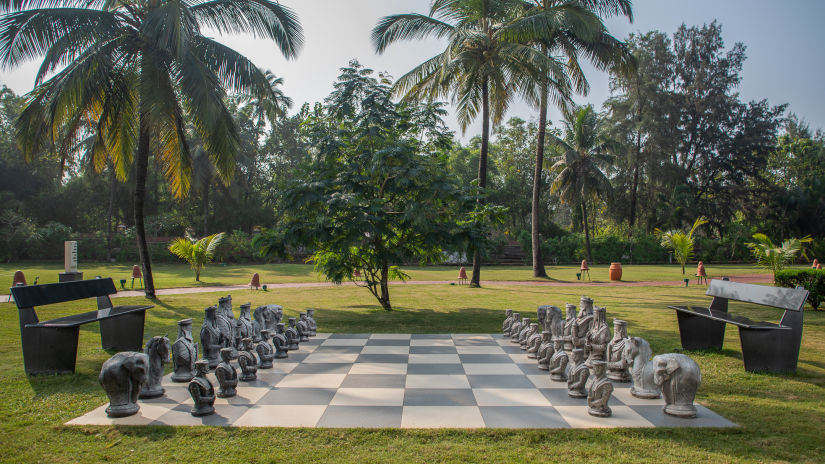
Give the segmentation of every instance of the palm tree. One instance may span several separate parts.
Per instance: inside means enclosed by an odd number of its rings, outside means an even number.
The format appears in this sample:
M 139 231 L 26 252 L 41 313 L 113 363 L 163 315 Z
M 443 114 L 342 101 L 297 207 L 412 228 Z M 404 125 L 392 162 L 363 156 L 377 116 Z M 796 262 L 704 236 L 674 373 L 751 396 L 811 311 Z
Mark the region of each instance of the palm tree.
M 168 247 L 169 251 L 176 256 L 188 262 L 196 273 L 196 281 L 198 281 L 202 268 L 212 261 L 216 250 L 224 238 L 224 232 L 213 234 L 198 240 L 188 234 L 184 237 L 174 240 Z
M 684 275 L 686 263 L 693 257 L 695 240 L 694 233 L 698 227 L 709 222 L 703 217 L 699 217 L 695 221 L 689 232 L 685 233 L 684 231 L 674 229 L 664 232 L 657 228 L 655 232 L 659 238 L 662 246 L 672 251 L 674 256 L 681 265 L 682 274 Z
M 766 234 L 758 233 L 752 236 L 757 242 L 745 243 L 751 250 L 759 265 L 772 271 L 775 280 L 778 272 L 784 269 L 785 265 L 791 263 L 802 251 L 804 257 L 803 244 L 812 242 L 812 238 L 807 236 L 800 239 L 792 238 L 783 241 L 781 246 L 776 245 Z
M 623 44 L 608 33 L 600 17 L 623 15 L 632 21 L 631 0 L 591 0 L 577 3 L 564 0 L 522 0 L 519 15 L 512 27 L 519 35 L 535 45 L 549 58 L 566 59 L 566 64 L 563 68 L 574 84 L 577 92 L 586 96 L 589 90 L 589 85 L 579 63 L 579 55 L 584 54 L 597 69 L 602 70 L 628 64 L 630 56 Z M 531 217 L 531 230 L 534 277 L 547 277 L 542 259 L 539 227 L 541 218 L 539 204 L 544 157 L 548 102 L 552 96 L 555 101 L 565 104 L 569 90 L 566 79 L 550 74 L 539 83 L 539 115 Z
M 559 155 L 551 160 L 552 164 L 550 170 L 558 174 L 551 186 L 551 193 L 558 194 L 563 203 L 581 208 L 586 250 L 588 262 L 593 263 L 590 242 L 587 209 L 588 200 L 609 196 L 611 189 L 610 181 L 601 169 L 613 163 L 613 156 L 607 152 L 608 144 L 601 135 L 597 113 L 588 105 L 567 113 L 563 122 L 565 129 L 564 137 L 551 136 Z
M 276 99 L 266 75 L 243 55 L 203 35 L 201 29 L 207 27 L 222 34 L 244 32 L 273 40 L 287 58 L 295 58 L 304 40 L 298 19 L 290 9 L 269 0 L 124 0 L 116 2 L 97 0 L 24 0 L 0 3 L 0 65 L 8 69 L 43 54 L 44 58 L 27 104 L 17 123 L 17 139 L 27 160 L 43 149 L 70 144 L 81 135 L 82 120 L 94 125 L 95 141 L 92 150 L 95 160 L 111 159 L 121 179 L 134 167 L 134 218 L 147 298 L 155 297 L 144 223 L 144 202 L 149 152 L 163 168 L 175 196 L 183 197 L 190 188 L 192 165 L 185 121 L 190 120 L 224 183 L 231 180 L 239 144 L 238 130 L 224 104 L 227 91 L 263 99 Z
M 420 64 L 399 79 L 395 85 L 395 91 L 406 99 L 426 101 L 450 97 L 457 108 L 457 117 L 463 131 L 481 112 L 482 128 L 478 173 L 478 186 L 482 191 L 486 188 L 490 122 L 499 123 L 513 99 L 518 95 L 535 98 L 534 82 L 538 82 L 542 69 L 557 68 L 556 64 L 531 46 L 508 39 L 512 34 L 506 27 L 519 0 L 433 0 L 429 15 L 413 14 L 399 14 L 381 18 L 372 32 L 372 39 L 378 53 L 383 53 L 391 43 L 403 40 L 431 37 L 447 39 L 447 46 L 444 51 Z M 474 249 L 471 286 L 480 286 L 480 250 Z M 479 194 L 478 203 L 483 204 L 483 197 Z

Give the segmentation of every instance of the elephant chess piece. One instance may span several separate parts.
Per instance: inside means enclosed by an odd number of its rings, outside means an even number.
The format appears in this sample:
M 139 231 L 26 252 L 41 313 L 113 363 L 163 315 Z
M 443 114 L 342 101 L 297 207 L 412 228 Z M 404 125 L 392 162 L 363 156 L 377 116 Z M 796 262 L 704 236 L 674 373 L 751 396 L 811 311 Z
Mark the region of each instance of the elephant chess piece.
M 309 331 L 308 322 L 306 318 L 306 313 L 300 311 L 299 318 L 296 323 L 296 327 L 298 331 L 299 335 L 299 342 L 304 343 L 309 341 Z
M 579 312 L 571 331 L 571 339 L 574 349 L 584 349 L 586 357 L 590 354 L 586 346 L 586 340 L 593 321 L 592 306 L 592 300 L 586 297 L 582 297 L 582 304 L 580 305 Z
M 628 364 L 624 357 L 624 347 L 629 338 L 627 334 L 627 322 L 619 319 L 614 319 L 614 335 L 608 345 L 606 354 L 607 360 L 607 375 L 608 379 L 618 382 L 629 382 L 631 378 L 628 368 Z
M 260 306 L 254 309 L 252 316 L 253 318 L 252 322 L 252 326 L 253 340 L 260 340 L 262 330 L 270 330 L 267 325 L 266 318 L 266 314 L 268 310 L 266 306 Z M 274 333 L 271 330 L 270 333 Z
M 315 309 L 311 309 L 311 308 L 306 310 L 309 329 L 309 337 L 313 337 L 317 336 L 317 322 L 314 317 L 314 313 Z
M 245 381 L 253 381 L 257 379 L 257 369 L 258 361 L 254 349 L 253 343 L 251 338 L 246 338 L 242 340 L 242 349 L 238 351 L 238 363 L 241 370 L 240 380 Z
M 110 417 L 124 417 L 136 414 L 140 408 L 137 402 L 142 386 L 146 383 L 149 366 L 149 360 L 146 354 L 138 352 L 121 352 L 116 354 L 102 364 L 98 380 L 110 400 L 105 412 Z
M 585 350 L 589 355 L 586 362 L 588 368 L 593 361 L 605 361 L 605 356 L 610 337 L 609 327 L 606 321 L 606 308 L 597 306 L 594 310 L 594 316 L 590 331 L 588 332 L 585 343 Z
M 208 361 L 210 369 L 215 368 L 219 362 L 220 350 L 226 346 L 222 333 L 218 327 L 217 316 L 217 306 L 210 306 L 205 309 L 205 315 L 200 334 L 200 338 L 202 349 L 204 359 Z
M 611 382 L 606 376 L 606 362 L 598 360 L 592 360 L 590 369 L 592 377 L 588 382 L 589 385 L 587 397 L 588 407 L 588 413 L 593 416 L 600 417 L 608 417 L 612 415 L 612 411 L 608 405 L 609 400 L 614 388 Z
M 189 382 L 195 375 L 195 363 L 197 359 L 198 345 L 193 341 L 192 332 L 192 318 L 182 320 L 178 321 L 179 330 L 178 337 L 172 346 L 172 351 L 173 373 L 170 379 L 174 382 Z
M 623 357 L 629 368 L 632 383 L 630 391 L 631 395 L 638 398 L 647 399 L 655 399 L 660 397 L 660 390 L 654 381 L 654 367 L 651 358 L 652 354 L 652 350 L 648 342 L 641 338 L 633 337 L 627 340 L 624 345 Z
M 550 332 L 544 330 L 541 334 L 541 343 L 537 352 L 538 368 L 542 370 L 549 370 L 549 365 L 553 355 L 555 354 L 553 343 L 551 340 Z
M 252 338 L 254 342 L 260 341 L 260 334 L 255 332 L 253 328 L 253 323 L 251 317 L 251 303 L 246 303 L 241 305 L 240 306 L 240 315 L 236 322 L 235 341 L 235 346 L 237 347 L 241 346 L 241 340 L 244 338 Z
M 514 311 L 513 316 L 513 323 L 509 335 L 512 343 L 518 343 L 518 338 L 519 334 L 522 329 L 522 324 L 523 322 L 520 313 Z
M 531 319 L 526 317 L 522 319 L 522 323 L 518 334 L 515 342 L 517 343 L 522 350 L 526 350 L 526 341 L 530 333 L 531 329 Z
M 237 393 L 236 387 L 237 387 L 239 379 L 237 371 L 231 364 L 232 348 L 222 348 L 220 351 L 220 355 L 222 360 L 215 369 L 215 374 L 220 388 L 217 394 L 218 397 L 223 398 L 234 397 Z
M 196 362 L 196 375 L 190 382 L 188 386 L 189 393 L 193 400 L 194 406 L 190 411 L 191 415 L 198 417 L 210 415 L 215 412 L 214 405 L 216 396 L 214 388 L 212 384 L 206 376 L 210 369 L 208 361 L 204 360 L 200 360 Z
M 581 349 L 574 349 L 572 352 L 572 366 L 568 374 L 568 396 L 575 398 L 586 398 L 588 394 L 587 391 L 587 382 L 590 376 L 590 372 L 584 361 L 584 351 Z
M 513 323 L 513 309 L 505 309 L 505 318 L 502 324 L 502 333 L 505 338 L 509 336 L 510 329 Z
M 666 404 L 663 409 L 664 413 L 677 417 L 686 418 L 696 417 L 697 411 L 694 403 L 695 395 L 701 383 L 701 373 L 698 364 L 687 355 L 674 353 L 656 355 L 652 361 L 654 372 L 654 383 L 660 387 Z
M 539 323 L 531 323 L 530 329 L 524 343 L 522 349 L 528 353 L 528 358 L 535 359 L 536 357 L 536 352 L 541 339 L 541 336 L 539 330 Z
M 166 391 L 161 384 L 164 373 L 164 367 L 169 359 L 171 348 L 169 339 L 165 336 L 155 336 L 147 342 L 144 352 L 147 356 L 149 361 L 149 368 L 146 382 L 140 392 L 139 398 L 154 398 L 162 396 Z
M 553 341 L 555 352 L 550 362 L 550 372 L 551 380 L 561 382 L 567 381 L 567 368 L 569 360 L 566 352 L 562 348 L 562 341 L 557 339 Z
M 289 349 L 289 342 L 285 331 L 285 327 L 283 323 L 278 323 L 276 326 L 276 333 L 272 335 L 272 343 L 275 350 L 275 358 L 278 359 L 287 358 Z
M 255 346 L 259 361 L 258 367 L 261 369 L 269 369 L 273 367 L 273 361 L 275 357 L 274 349 L 269 341 L 270 335 L 268 330 L 263 330 L 261 333 L 261 339 Z
M 296 318 L 292 317 L 287 319 L 289 324 L 285 331 L 288 342 L 288 351 L 299 350 L 299 334 L 296 325 Z
M 551 338 L 563 337 L 563 326 L 564 322 L 560 308 L 553 306 L 544 306 L 545 310 L 545 316 L 543 330 L 550 332 Z
M 563 349 L 570 355 L 574 348 L 572 337 L 574 327 L 576 323 L 576 306 L 572 304 L 566 304 L 566 308 L 567 314 L 566 318 L 563 322 L 563 329 L 562 333 L 563 345 Z
M 547 314 L 546 311 L 549 306 L 545 305 L 541 305 L 537 307 L 536 316 L 537 314 L 536 320 L 539 326 L 544 327 L 545 322 L 545 318 Z

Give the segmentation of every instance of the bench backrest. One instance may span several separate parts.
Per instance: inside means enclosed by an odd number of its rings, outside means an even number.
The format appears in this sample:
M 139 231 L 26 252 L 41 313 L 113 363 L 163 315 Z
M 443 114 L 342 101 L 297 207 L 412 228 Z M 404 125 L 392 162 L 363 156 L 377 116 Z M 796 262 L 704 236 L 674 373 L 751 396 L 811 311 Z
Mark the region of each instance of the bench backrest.
M 96 279 L 37 285 L 13 287 L 10 290 L 18 308 L 28 308 L 89 298 L 106 297 L 117 292 L 115 285 L 111 278 Z
M 706 295 L 716 297 L 795 311 L 802 311 L 809 292 L 804 289 L 797 289 L 749 284 L 718 280 L 714 279 L 710 283 Z

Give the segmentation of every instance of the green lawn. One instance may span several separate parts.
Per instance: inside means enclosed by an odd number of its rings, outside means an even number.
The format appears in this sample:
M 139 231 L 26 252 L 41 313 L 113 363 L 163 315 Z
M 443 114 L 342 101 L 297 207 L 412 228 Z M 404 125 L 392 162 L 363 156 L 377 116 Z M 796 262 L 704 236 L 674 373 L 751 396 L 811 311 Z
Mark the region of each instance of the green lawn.
M 447 430 L 443 431 L 371 430 L 178 428 L 162 427 L 68 427 L 60 425 L 107 402 L 97 382 L 97 372 L 108 354 L 100 350 L 96 325 L 82 327 L 76 375 L 27 378 L 23 372 L 15 305 L 0 302 L 0 462 L 168 462 L 202 460 L 229 462 L 309 462 L 322 460 L 340 462 L 585 462 L 822 462 L 825 451 L 821 433 L 825 417 L 825 360 L 825 312 L 807 312 L 799 370 L 797 375 L 749 374 L 743 371 L 737 331 L 729 327 L 724 352 L 691 353 L 703 370 L 703 383 L 696 400 L 742 426 L 736 429 L 645 429 L 538 431 L 532 430 Z M 290 315 L 306 307 L 315 307 L 320 331 L 353 332 L 492 332 L 500 330 L 504 307 L 532 313 L 537 305 L 577 302 L 584 292 L 608 308 L 608 317 L 628 319 L 630 335 L 645 337 L 657 353 L 679 350 L 675 313 L 663 308 L 670 303 L 708 304 L 702 287 L 604 287 L 491 287 L 480 289 L 443 285 L 392 288 L 394 312 L 383 312 L 365 290 L 351 287 L 295 288 L 267 292 L 233 291 L 236 306 L 242 302 L 283 304 Z M 193 317 L 197 333 L 205 306 L 215 303 L 219 294 L 163 296 L 148 313 L 145 335 L 176 334 L 176 320 Z M 778 319 L 778 311 L 732 305 L 731 310 L 755 318 Z M 42 319 L 50 318 L 88 307 L 77 303 L 39 311 Z M 143 298 L 126 298 L 121 304 L 143 302 Z
M 262 283 L 281 283 L 316 282 L 322 279 L 309 264 L 279 264 L 259 265 L 241 264 L 224 266 L 217 264 L 206 267 L 202 273 L 200 282 L 194 281 L 194 272 L 185 264 L 154 264 L 153 269 L 156 288 L 248 284 L 254 271 L 260 274 Z M 23 270 L 29 282 L 33 281 L 35 276 L 39 276 L 39 283 L 57 282 L 59 272 L 63 271 L 62 263 L 15 263 L 0 265 L 0 288 L 6 289 L 11 285 L 13 274 L 17 269 Z M 624 265 L 623 270 L 623 281 L 671 281 L 683 279 L 679 265 Z M 131 265 L 95 263 L 81 263 L 79 267 L 86 279 L 96 276 L 113 277 L 117 286 L 119 280 L 127 278 L 126 289 L 131 287 Z M 482 280 L 495 281 L 543 280 L 532 278 L 532 268 L 527 266 L 483 266 L 481 275 Z M 457 280 L 458 266 L 410 266 L 403 269 L 415 280 Z M 751 265 L 708 265 L 707 270 L 710 276 L 738 275 L 764 273 L 764 269 Z M 575 281 L 580 266 L 547 266 L 550 281 Z M 594 282 L 608 281 L 608 264 L 592 266 L 591 275 Z M 695 273 L 695 264 L 687 270 L 687 276 L 692 278 Z

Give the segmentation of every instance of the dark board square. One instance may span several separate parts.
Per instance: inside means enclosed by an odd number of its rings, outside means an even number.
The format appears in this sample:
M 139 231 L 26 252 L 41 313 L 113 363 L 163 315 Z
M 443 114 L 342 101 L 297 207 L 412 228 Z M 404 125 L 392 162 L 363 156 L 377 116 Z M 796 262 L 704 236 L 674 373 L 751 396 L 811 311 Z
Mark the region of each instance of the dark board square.
M 368 346 L 410 346 L 410 339 L 405 340 L 389 339 L 369 339 L 366 344 Z
M 368 339 L 372 334 L 350 334 L 336 333 L 332 333 L 328 339 Z
M 535 388 L 534 384 L 524 375 L 467 375 L 468 380 L 472 388 Z
M 410 354 L 457 354 L 456 346 L 410 346 Z
M 477 363 L 481 364 L 496 363 L 514 363 L 508 354 L 459 354 L 459 357 L 462 363 L 474 364 Z
M 453 335 L 449 334 L 412 334 L 410 339 L 451 339 Z
M 476 401 L 471 389 L 425 389 L 411 388 L 405 391 L 404 406 L 476 406 Z
M 362 346 L 320 346 L 312 353 L 360 353 L 363 348 Z
M 408 362 L 409 356 L 404 354 L 360 354 L 356 360 L 357 363 L 384 363 L 405 364 Z
M 371 374 L 348 374 L 341 385 L 341 388 L 405 388 L 406 375 Z
M 553 407 L 519 406 L 488 406 L 479 408 L 486 426 L 493 428 L 569 428 L 570 426 Z
M 336 389 L 314 388 L 275 388 L 266 394 L 256 403 L 263 405 L 327 405 L 332 399 L 337 391 Z
M 301 363 L 292 370 L 290 374 L 347 374 L 351 368 L 353 364 L 335 363 Z
M 463 365 L 459 364 L 409 364 L 407 368 L 407 375 L 461 375 L 465 373 L 464 370 Z

